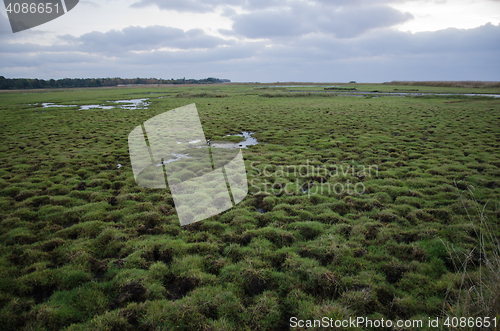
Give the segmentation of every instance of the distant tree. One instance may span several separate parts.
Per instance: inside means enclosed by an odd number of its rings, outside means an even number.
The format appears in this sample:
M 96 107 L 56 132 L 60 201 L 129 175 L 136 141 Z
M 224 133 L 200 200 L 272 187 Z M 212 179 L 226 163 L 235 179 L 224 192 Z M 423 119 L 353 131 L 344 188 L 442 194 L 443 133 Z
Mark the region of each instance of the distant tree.
M 41 88 L 42 86 L 41 82 L 37 79 L 34 79 L 32 82 L 31 87 L 37 89 L 37 88 Z
M 9 84 L 7 80 L 6 80 L 4 76 L 0 76 L 0 89 L 9 89 Z
M 0 76 L 0 89 L 24 89 L 47 88 L 75 88 L 92 87 L 111 86 L 137 84 L 187 84 L 210 84 L 226 82 L 231 82 L 225 79 L 223 80 L 212 77 L 198 80 L 194 79 L 187 79 L 184 77 L 181 79 L 173 79 L 168 80 L 155 78 L 140 78 L 126 79 L 117 77 L 115 78 L 66 78 L 57 80 L 51 79 L 47 81 L 42 79 L 8 79 L 3 76 Z

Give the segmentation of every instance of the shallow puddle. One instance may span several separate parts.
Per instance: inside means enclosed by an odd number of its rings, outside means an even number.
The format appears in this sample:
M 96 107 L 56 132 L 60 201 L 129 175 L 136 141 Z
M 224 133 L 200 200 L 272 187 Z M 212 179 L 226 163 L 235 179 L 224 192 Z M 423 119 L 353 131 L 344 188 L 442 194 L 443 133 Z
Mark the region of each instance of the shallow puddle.
M 172 153 L 170 154 L 174 157 L 168 160 L 165 160 L 162 162 L 158 164 L 156 164 L 156 166 L 160 166 L 168 164 L 173 162 L 178 161 L 182 159 L 187 159 L 192 158 L 187 154 L 180 154 Z
M 125 109 L 132 109 L 130 110 L 136 109 L 140 109 L 148 107 L 151 104 L 148 102 L 144 102 L 149 99 L 143 98 L 141 99 L 122 100 L 112 101 L 115 103 L 127 103 L 124 105 L 120 106 L 120 108 Z
M 245 138 L 245 140 L 241 142 L 237 143 L 211 143 L 210 146 L 215 148 L 234 149 L 243 148 L 247 148 L 247 146 L 257 145 L 259 143 L 256 138 L 252 137 L 255 132 L 246 132 L 246 131 L 239 134 L 228 135 L 225 137 L 234 136 L 240 136 Z M 164 161 L 160 163 L 154 166 L 160 166 L 168 164 L 183 159 L 188 159 L 192 158 L 189 153 L 183 154 L 171 153 L 172 157 L 168 160 L 164 160 Z M 208 148 L 209 146 L 208 144 L 206 145 L 197 146 L 194 148 Z M 200 142 L 200 140 L 196 140 L 194 141 L 190 141 L 189 144 L 195 144 Z M 177 142 L 177 144 L 182 144 L 182 142 Z
M 124 109 L 130 110 L 141 109 L 148 107 L 151 103 L 145 102 L 148 98 L 144 98 L 140 99 L 122 100 L 112 101 L 108 101 L 119 104 L 124 104 L 119 106 L 119 108 Z M 99 109 L 104 109 L 104 110 L 116 108 L 116 106 L 96 105 L 82 105 L 84 106 L 80 106 L 80 110 Z
M 247 148 L 247 146 L 257 145 L 259 143 L 256 138 L 252 137 L 255 132 L 246 132 L 246 131 L 239 134 L 227 135 L 230 136 L 240 136 L 245 138 L 245 140 L 239 143 L 211 143 L 210 146 L 215 148 L 234 149 L 243 148 Z M 156 168 L 174 162 L 184 159 L 189 159 L 193 158 L 187 153 L 183 154 L 175 153 L 171 153 L 172 158 L 165 160 L 158 164 L 155 164 Z M 204 145 L 203 144 L 200 146 L 191 146 L 197 148 L 208 148 L 209 146 L 208 144 Z M 194 141 L 190 141 L 189 144 L 195 144 L 200 142 L 200 140 L 196 140 Z M 182 142 L 177 142 L 177 144 L 182 144 Z M 117 165 L 119 169 L 122 165 Z
M 54 107 L 58 108 L 67 107 L 75 107 L 78 105 L 59 105 L 52 103 L 42 103 L 42 108 L 50 108 Z M 36 105 L 38 104 L 33 104 Z
M 148 100 L 146 97 L 141 99 L 122 100 L 112 101 L 108 101 L 121 105 L 117 106 L 122 109 L 133 110 L 138 109 L 142 109 L 147 107 L 151 104 L 148 102 L 144 102 Z M 89 105 L 83 105 L 79 106 L 80 110 L 99 109 L 109 110 L 110 109 L 116 108 L 116 106 L 106 105 L 93 104 Z M 75 107 L 79 107 L 76 105 L 60 105 L 52 103 L 41 103 L 42 108 L 54 108 Z M 37 104 L 31 104 L 36 106 Z
M 110 106 L 96 105 L 82 105 L 81 107 L 80 105 L 80 110 L 98 109 L 110 109 L 114 108 L 114 106 Z
M 237 143 L 212 143 L 211 146 L 218 148 L 236 149 L 237 148 L 246 148 L 249 146 L 251 146 L 259 144 L 259 143 L 256 138 L 255 138 L 251 136 L 255 133 L 253 132 L 247 132 L 245 131 L 241 133 L 243 134 L 238 134 L 228 135 L 225 137 L 234 136 L 238 136 L 243 137 L 246 139 L 244 141 Z

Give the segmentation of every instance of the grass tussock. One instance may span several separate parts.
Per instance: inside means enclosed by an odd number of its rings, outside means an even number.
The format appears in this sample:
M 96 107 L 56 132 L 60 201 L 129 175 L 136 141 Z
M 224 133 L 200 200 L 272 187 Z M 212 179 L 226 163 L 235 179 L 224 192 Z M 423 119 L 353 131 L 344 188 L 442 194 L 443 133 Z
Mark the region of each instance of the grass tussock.
M 477 244 L 471 249 L 463 251 L 449 244 L 445 245 L 447 251 L 456 271 L 456 281 L 459 285 L 458 291 L 449 295 L 454 297 L 444 310 L 449 318 L 489 317 L 500 317 L 500 242 L 491 222 L 485 214 L 486 204 L 482 207 L 475 198 L 473 186 L 469 185 L 461 198 L 462 205 L 470 222 L 470 232 L 474 234 L 477 239 Z M 496 205 L 497 211 L 500 211 L 500 205 Z M 471 329 L 463 326 L 461 330 Z M 492 326 L 485 329 L 496 329 Z

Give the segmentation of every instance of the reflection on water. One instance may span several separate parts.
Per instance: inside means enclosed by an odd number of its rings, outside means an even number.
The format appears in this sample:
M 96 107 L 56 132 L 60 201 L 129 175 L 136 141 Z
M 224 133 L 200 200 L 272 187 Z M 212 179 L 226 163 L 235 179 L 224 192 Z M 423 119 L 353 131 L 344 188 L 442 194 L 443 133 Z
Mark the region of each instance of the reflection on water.
M 120 106 L 120 108 L 125 109 L 139 109 L 148 107 L 151 104 L 147 102 L 144 101 L 148 100 L 147 98 L 143 98 L 141 99 L 122 100 L 112 101 L 115 103 L 127 103 L 124 105 Z
M 225 137 L 234 136 L 238 136 L 243 137 L 246 139 L 244 141 L 237 143 L 229 143 L 221 142 L 211 143 L 211 146 L 218 148 L 236 149 L 237 148 L 246 148 L 249 146 L 256 145 L 259 143 L 256 138 L 255 138 L 251 136 L 255 133 L 253 132 L 247 132 L 245 131 L 241 133 L 243 134 L 239 134 L 229 135 Z
M 111 101 L 107 101 L 121 105 L 117 106 L 122 109 L 132 110 L 139 109 L 147 108 L 150 104 L 149 102 L 145 102 L 149 99 L 145 98 L 140 99 L 123 100 Z M 89 105 L 83 105 L 79 106 L 80 110 L 99 109 L 109 110 L 110 109 L 116 108 L 116 106 L 95 104 Z M 79 107 L 76 105 L 60 105 L 52 103 L 42 103 L 42 108 L 52 108 L 75 107 Z M 37 103 L 33 105 L 38 105 Z
M 168 164 L 182 159 L 187 159 L 192 158 L 187 154 L 180 154 L 173 153 L 169 154 L 173 156 L 174 157 L 168 160 L 165 160 L 159 164 L 156 164 L 156 166 L 160 166 Z
M 66 107 L 76 107 L 76 105 L 57 105 L 53 103 L 42 103 L 42 108 L 48 108 L 55 107 L 59 108 Z M 36 103 L 35 105 L 37 105 Z
M 95 109 L 95 108 L 100 109 L 112 109 L 115 107 L 113 106 L 95 105 L 82 105 L 81 107 L 80 105 L 80 110 L 84 110 Z

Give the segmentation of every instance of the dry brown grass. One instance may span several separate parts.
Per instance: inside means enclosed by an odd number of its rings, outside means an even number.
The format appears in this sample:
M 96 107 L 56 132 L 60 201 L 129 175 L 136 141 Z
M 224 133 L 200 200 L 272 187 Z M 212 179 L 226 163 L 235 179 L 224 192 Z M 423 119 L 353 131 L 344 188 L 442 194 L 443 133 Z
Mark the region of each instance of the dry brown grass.
M 451 318 L 472 317 L 490 317 L 490 320 L 497 316 L 497 322 L 500 315 L 500 242 L 487 218 L 485 214 L 486 205 L 482 207 L 477 202 L 474 196 L 472 185 L 468 187 L 463 193 L 469 195 L 469 199 L 475 202 L 472 208 L 466 206 L 466 200 L 462 195 L 461 200 L 470 221 L 478 239 L 478 245 L 465 254 L 459 252 L 451 245 L 445 245 L 449 255 L 454 265 L 457 272 L 457 280 L 460 285 L 460 290 L 453 304 L 449 304 L 444 309 L 446 316 Z M 485 329 L 497 330 L 492 326 L 489 328 L 482 328 Z M 497 207 L 497 211 L 500 210 L 500 203 Z M 465 330 L 472 329 L 466 327 L 461 329 Z
M 480 81 L 393 81 L 391 82 L 387 82 L 383 84 L 390 85 L 417 86 L 422 86 L 443 87 L 452 87 L 485 88 L 489 88 L 500 87 L 500 82 Z

